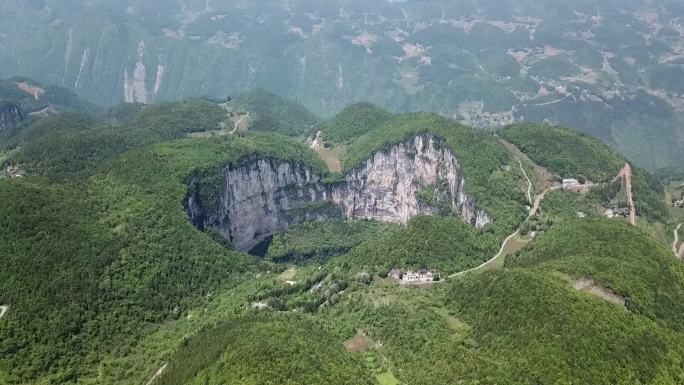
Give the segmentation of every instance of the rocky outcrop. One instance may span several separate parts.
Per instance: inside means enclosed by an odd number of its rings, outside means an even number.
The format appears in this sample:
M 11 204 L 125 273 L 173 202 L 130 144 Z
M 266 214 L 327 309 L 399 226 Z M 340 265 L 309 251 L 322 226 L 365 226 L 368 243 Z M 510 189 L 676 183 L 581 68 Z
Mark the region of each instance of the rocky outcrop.
M 0 103 L 0 130 L 5 129 L 20 122 L 25 118 L 25 114 L 23 110 L 17 105 L 12 103 Z
M 203 202 L 202 183 L 199 178 L 193 179 L 193 192 L 188 198 L 186 204 L 189 215 L 196 227 L 203 228 L 209 226 L 213 227 L 238 250 L 248 251 L 265 238 L 294 224 L 309 220 L 322 220 L 340 215 L 340 210 L 329 202 L 329 195 L 326 188 L 320 182 L 320 176 L 300 164 L 279 161 L 268 159 L 255 159 L 237 166 L 227 166 L 222 171 L 224 181 L 219 204 L 215 210 L 207 210 L 207 204 Z
M 332 201 L 341 207 L 345 217 L 351 218 L 375 219 L 380 221 L 407 224 L 410 219 L 419 214 L 437 215 L 445 205 L 452 212 L 468 223 L 481 228 L 492 221 L 488 214 L 476 208 L 475 200 L 465 192 L 465 180 L 460 171 L 460 166 L 454 155 L 433 137 L 425 135 L 416 137 L 393 147 L 388 151 L 378 152 L 361 166 L 356 168 L 345 176 L 344 182 L 334 188 L 332 194 Z M 420 199 L 421 193 L 430 193 L 429 199 Z
M 335 217 L 370 219 L 386 222 L 406 224 L 416 215 L 454 215 L 478 228 L 492 222 L 492 218 L 484 211 L 476 207 L 476 202 L 465 190 L 465 181 L 460 171 L 460 165 L 454 155 L 434 137 L 425 135 L 412 138 L 385 151 L 378 152 L 360 166 L 352 170 L 339 182 L 328 184 L 321 183 L 321 176 L 301 164 L 267 159 L 250 159 L 236 166 L 225 167 L 222 171 L 221 186 L 208 186 L 200 176 L 191 181 L 191 191 L 185 203 L 187 211 L 194 225 L 201 229 L 213 227 L 237 249 L 247 251 L 269 236 L 301 221 L 320 220 Z M 208 190 L 221 192 L 212 194 Z

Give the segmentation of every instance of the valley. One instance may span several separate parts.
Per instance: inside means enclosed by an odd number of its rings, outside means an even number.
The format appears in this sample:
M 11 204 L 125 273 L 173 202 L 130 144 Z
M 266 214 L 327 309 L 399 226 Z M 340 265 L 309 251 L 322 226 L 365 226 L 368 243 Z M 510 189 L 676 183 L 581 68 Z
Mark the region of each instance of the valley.
M 445 383 L 494 373 L 499 378 L 527 378 L 510 370 L 515 361 L 503 361 L 482 330 L 496 311 L 472 306 L 489 302 L 472 297 L 507 286 L 489 300 L 516 303 L 504 293 L 513 290 L 547 310 L 554 305 L 541 301 L 528 286 L 543 285 L 543 291 L 570 301 L 595 297 L 602 302 L 588 302 L 583 310 L 558 308 L 553 311 L 583 323 L 569 314 L 604 312 L 618 330 L 637 330 L 636 322 L 648 322 L 675 355 L 679 313 L 651 290 L 678 292 L 684 285 L 672 277 L 673 287 L 643 288 L 623 280 L 624 274 L 654 274 L 648 264 L 631 262 L 652 259 L 676 274 L 682 268 L 667 249 L 674 245 L 660 245 L 629 224 L 631 207 L 641 227 L 665 228 L 668 212 L 656 190 L 643 180 L 648 175 L 599 142 L 568 130 L 544 125 L 516 125 L 494 134 L 480 132 L 434 114 L 390 114 L 370 104 L 353 105 L 328 122 L 316 123 L 298 112 L 302 107 L 261 91 L 229 102 L 200 100 L 164 103 L 118 115 L 117 121 L 99 122 L 73 114 L 57 113 L 11 131 L 3 162 L 23 171 L 23 178 L 0 179 L 0 195 L 8 220 L 1 222 L 2 252 L 9 257 L 0 276 L 3 309 L 0 333 L 12 333 L 0 366 L 0 379 L 11 384 L 28 384 L 37 380 L 78 383 L 190 384 L 196 381 L 239 383 L 257 378 L 289 378 L 291 366 L 275 361 L 249 361 L 275 349 L 281 356 L 307 351 L 307 362 L 336 362 L 329 372 L 301 368 L 298 381 L 310 383 L 376 383 L 381 381 L 420 384 L 435 376 Z M 66 342 L 59 330 L 68 330 L 83 341 L 80 347 L 56 344 L 49 346 L 57 362 L 41 354 L 33 337 Z M 439 280 L 418 285 L 400 285 L 388 275 L 394 270 L 425 272 Z M 343 346 L 361 330 L 369 341 L 359 353 Z M 574 251 L 568 258 L 616 258 L 617 265 L 594 261 L 564 264 L 567 250 Z M 24 366 L 29 362 L 47 369 L 48 361 L 60 368 L 58 375 Z M 44 293 L 49 302 L 22 294 L 25 286 Z M 75 290 L 54 290 L 80 282 L 85 297 L 73 297 Z M 628 214 L 606 220 L 605 210 L 613 206 Z M 501 362 L 500 369 L 475 364 L 484 357 Z M 548 377 L 584 378 L 574 370 Z M 439 368 L 428 363 L 442 356 L 452 357 Z M 545 321 L 530 314 L 524 324 L 542 325 Z M 105 339 L 89 330 L 107 330 L 113 337 Z M 133 334 L 116 332 L 112 325 L 125 325 Z M 575 340 L 576 348 L 590 354 L 590 347 Z M 57 322 L 61 329 L 46 328 L 44 322 Z M 635 320 L 627 321 L 621 313 L 638 314 Z M 246 254 L 259 243 L 259 256 Z M 519 325 L 518 333 L 538 333 Z M 313 341 L 303 330 L 321 334 Z M 642 360 L 644 356 L 625 353 L 629 359 Z M 137 294 L 127 294 L 127 287 L 138 287 Z M 95 144 L 101 152 L 82 151 Z M 55 281 L 44 274 L 60 271 Z M 599 334 L 596 325 L 581 328 Z M 417 337 L 425 345 L 406 344 Z M 228 377 L 220 367 L 234 368 Z
M 516 0 L 264 1 L 173 0 L 0 0 L 0 384 L 5 385 L 435 385 L 544 385 L 684 385 L 684 26 L 684 6 L 673 0 L 543 1 Z
M 268 0 L 255 4 L 186 0 L 168 4 L 159 0 L 98 1 L 85 6 L 41 0 L 29 4 L 7 3 L 2 18 L 0 76 L 23 75 L 47 84 L 58 84 L 106 107 L 123 100 L 130 103 L 148 103 L 207 95 L 220 98 L 262 88 L 302 102 L 319 115 L 330 118 L 349 105 L 365 99 L 393 112 L 432 111 L 470 126 L 493 129 L 515 123 L 533 121 L 569 126 L 607 142 L 637 165 L 654 171 L 682 164 L 682 60 L 680 7 L 669 0 L 566 4 L 558 0 L 546 0 L 536 5 L 520 0 L 474 2 L 441 0 L 385 2 L 344 1 L 339 7 L 302 0 L 286 3 Z M 28 97 L 41 99 L 51 92 L 44 86 L 16 78 Z M 19 44 L 35 29 L 28 44 Z

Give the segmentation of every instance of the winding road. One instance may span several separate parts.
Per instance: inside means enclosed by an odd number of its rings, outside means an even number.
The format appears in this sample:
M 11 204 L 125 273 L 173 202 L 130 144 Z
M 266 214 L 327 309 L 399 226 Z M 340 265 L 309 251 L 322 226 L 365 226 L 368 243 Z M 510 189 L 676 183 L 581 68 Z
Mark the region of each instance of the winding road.
M 632 186 L 632 169 L 630 164 L 626 163 L 622 170 L 619 173 L 613 180 L 614 182 L 621 178 L 624 180 L 627 192 L 628 198 L 628 203 L 630 207 L 630 222 L 634 227 L 637 224 L 636 219 L 636 210 L 634 201 L 633 197 Z
M 509 241 L 520 233 L 519 228 L 518 230 L 506 238 L 502 244 L 500 249 L 498 253 L 491 259 L 474 268 L 462 271 L 448 276 L 447 279 L 455 278 L 465 274 L 479 270 L 492 263 L 503 254 L 506 246 Z M 440 282 L 442 281 L 437 281 Z
M 0 306 L 0 319 L 6 314 L 9 308 L 8 306 Z
M 674 241 L 672 245 L 672 250 L 676 257 L 679 257 L 679 252 L 678 254 L 677 246 L 679 242 L 679 231 L 683 224 L 681 222 L 676 228 L 673 233 L 674 233 Z
M 516 158 L 519 164 L 520 168 L 528 183 L 528 186 L 526 194 L 529 203 L 532 204 L 531 189 L 532 191 L 532 183 L 528 175 L 524 169 L 521 160 L 516 155 Z
M 235 133 L 239 128 L 244 119 L 249 117 L 249 112 L 248 110 L 247 114 L 241 116 L 234 124 L 234 128 L 229 134 L 231 135 Z
M 507 237 L 503 242 L 498 253 L 494 257 L 478 266 L 477 267 L 462 271 L 448 276 L 447 279 L 459 277 L 468 273 L 480 270 L 492 263 L 503 254 L 508 243 L 515 237 L 520 234 L 520 228 Z M 562 186 L 558 185 L 554 185 L 546 189 L 541 193 L 535 197 L 533 206 L 532 206 L 524 223 L 535 215 L 539 209 L 541 203 L 547 194 L 552 191 L 559 190 Z M 528 198 L 531 204 L 532 203 L 531 194 L 532 184 L 530 179 L 523 167 L 521 161 L 518 159 L 521 169 L 529 184 L 528 191 Z

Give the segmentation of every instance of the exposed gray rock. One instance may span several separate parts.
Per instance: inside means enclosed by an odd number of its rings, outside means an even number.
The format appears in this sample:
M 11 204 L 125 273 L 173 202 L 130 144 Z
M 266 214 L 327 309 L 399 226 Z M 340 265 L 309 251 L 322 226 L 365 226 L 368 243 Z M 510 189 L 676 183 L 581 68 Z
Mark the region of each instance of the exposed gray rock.
M 20 107 L 15 104 L 11 103 L 0 103 L 0 130 L 5 129 L 22 121 L 25 117 L 25 113 Z
M 444 185 L 446 189 L 441 199 L 447 199 L 451 210 L 459 215 L 462 220 L 480 228 L 491 222 L 489 215 L 482 211 L 476 209 L 475 200 L 465 192 L 465 180 L 460 172 L 460 166 L 454 155 L 431 136 L 417 136 L 410 140 L 392 147 L 389 151 L 379 152 L 361 166 L 353 170 L 345 176 L 344 182 L 333 189 L 333 202 L 340 206 L 346 218 L 374 219 L 378 221 L 406 224 L 415 216 L 420 214 L 437 215 L 437 209 L 422 202 L 418 197 L 421 190 L 430 185 Z M 434 193 L 439 194 L 439 188 Z
M 186 201 L 186 208 L 193 224 L 199 228 L 213 227 L 237 249 L 247 251 L 267 237 L 294 224 L 309 220 L 322 220 L 340 215 L 345 218 L 371 219 L 386 222 L 406 224 L 416 215 L 440 215 L 447 208 L 447 214 L 454 215 L 478 228 L 492 222 L 492 218 L 484 211 L 477 208 L 475 200 L 465 191 L 465 181 L 460 172 L 459 163 L 452 153 L 431 136 L 424 135 L 412 138 L 385 151 L 378 152 L 363 164 L 349 172 L 342 181 L 332 184 L 322 184 L 320 175 L 300 164 L 268 159 L 252 159 L 236 166 L 228 166 L 223 169 L 224 180 L 220 202 L 201 202 L 203 183 L 200 177 L 193 178 L 191 192 Z M 421 192 L 427 188 L 432 194 L 431 203 L 420 199 Z

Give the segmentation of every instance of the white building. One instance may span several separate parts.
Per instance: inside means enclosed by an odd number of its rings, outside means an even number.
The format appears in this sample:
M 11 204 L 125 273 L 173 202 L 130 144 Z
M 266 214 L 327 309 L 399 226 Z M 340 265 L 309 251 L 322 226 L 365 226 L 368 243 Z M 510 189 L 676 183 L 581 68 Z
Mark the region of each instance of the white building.
M 563 179 L 562 184 L 564 189 L 568 190 L 573 189 L 575 189 L 581 186 L 581 185 L 578 180 L 573 178 L 568 178 L 570 179 Z

